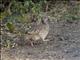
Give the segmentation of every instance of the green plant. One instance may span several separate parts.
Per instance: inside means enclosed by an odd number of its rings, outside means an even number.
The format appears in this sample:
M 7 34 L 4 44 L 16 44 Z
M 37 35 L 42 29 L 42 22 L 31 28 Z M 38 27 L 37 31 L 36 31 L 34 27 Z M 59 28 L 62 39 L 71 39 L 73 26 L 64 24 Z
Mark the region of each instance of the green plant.
M 10 32 L 14 32 L 15 30 L 15 26 L 11 23 L 13 22 L 8 22 L 6 25 L 6 26 Z

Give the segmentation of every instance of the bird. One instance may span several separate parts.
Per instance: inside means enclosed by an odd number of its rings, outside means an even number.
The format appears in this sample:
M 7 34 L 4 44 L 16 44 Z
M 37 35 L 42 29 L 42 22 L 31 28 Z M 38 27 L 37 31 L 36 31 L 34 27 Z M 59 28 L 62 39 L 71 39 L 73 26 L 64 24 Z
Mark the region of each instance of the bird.
M 27 32 L 26 36 L 25 34 L 25 39 L 30 41 L 32 47 L 33 46 L 34 46 L 33 42 L 36 41 L 40 40 L 45 41 L 50 41 L 47 39 L 46 38 L 49 32 L 49 21 L 48 23 L 49 19 L 46 15 L 45 17 L 42 18 L 39 24 L 39 21 L 38 24 L 36 24 L 33 26 L 34 28 L 35 29 L 30 32 Z

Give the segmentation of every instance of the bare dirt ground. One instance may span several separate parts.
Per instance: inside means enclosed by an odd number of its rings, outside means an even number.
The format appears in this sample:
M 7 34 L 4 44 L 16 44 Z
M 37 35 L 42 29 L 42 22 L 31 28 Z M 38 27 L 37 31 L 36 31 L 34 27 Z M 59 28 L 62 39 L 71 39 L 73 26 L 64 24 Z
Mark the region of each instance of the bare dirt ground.
M 16 47 L 16 48 L 9 49 L 5 49 L 3 48 L 1 52 L 1 60 L 80 60 L 80 21 L 74 20 L 76 21 L 67 21 L 69 22 L 65 21 L 54 21 L 50 23 L 50 32 L 47 38 L 51 40 L 47 42 L 43 42 L 39 44 L 35 45 L 33 46 L 35 47 L 28 46 L 28 45 Z

